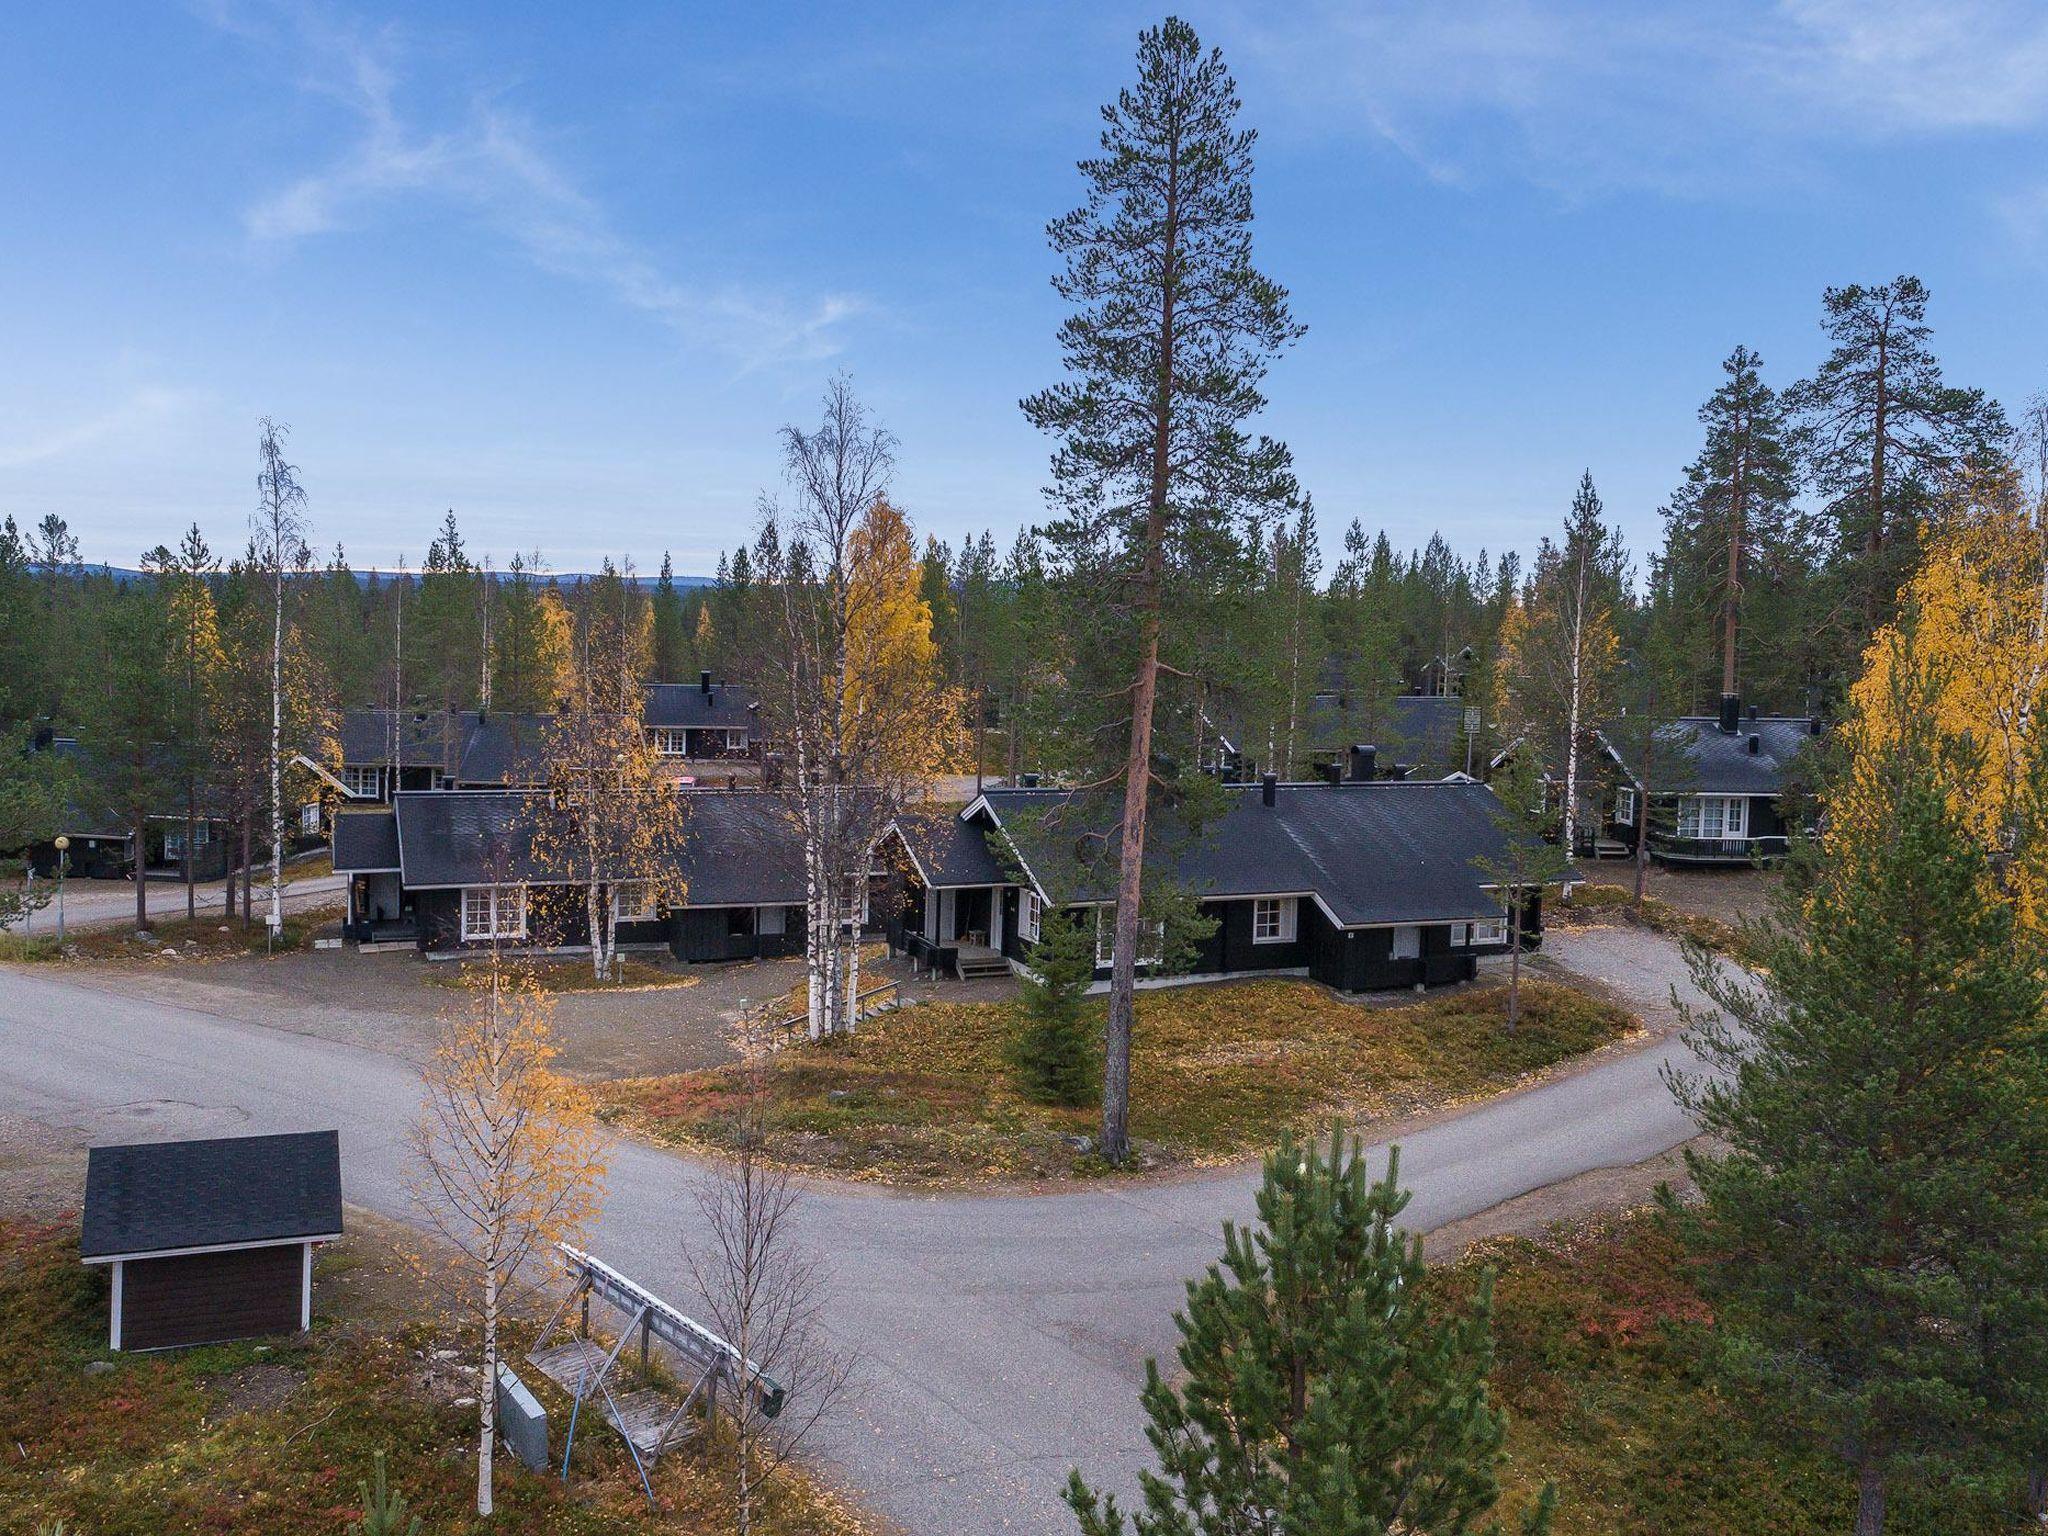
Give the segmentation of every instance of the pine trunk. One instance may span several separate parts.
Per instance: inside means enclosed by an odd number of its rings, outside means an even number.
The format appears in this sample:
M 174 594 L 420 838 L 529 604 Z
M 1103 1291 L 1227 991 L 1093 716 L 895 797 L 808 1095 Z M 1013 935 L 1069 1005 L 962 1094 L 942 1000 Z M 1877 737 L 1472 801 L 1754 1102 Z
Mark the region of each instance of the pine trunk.
M 1101 1136 L 1101 1156 L 1115 1164 L 1128 1158 L 1129 1077 L 1139 933 L 1153 715 L 1157 686 L 1159 637 L 1156 596 L 1147 617 L 1145 646 L 1132 696 L 1133 719 L 1127 760 L 1119 873 L 1113 932 L 1112 976 L 1106 1025 Z
M 1509 924 L 1510 950 L 1510 983 L 1506 1031 L 1511 1035 L 1516 1032 L 1519 1021 L 1519 987 L 1521 964 L 1522 917 L 1525 903 L 1525 894 L 1519 886 L 1511 891 Z
M 1882 1536 L 1886 1512 L 1886 1487 L 1882 1466 L 1875 1458 L 1867 1457 L 1859 1464 L 1858 1487 L 1858 1501 L 1854 1527 L 1855 1536 Z

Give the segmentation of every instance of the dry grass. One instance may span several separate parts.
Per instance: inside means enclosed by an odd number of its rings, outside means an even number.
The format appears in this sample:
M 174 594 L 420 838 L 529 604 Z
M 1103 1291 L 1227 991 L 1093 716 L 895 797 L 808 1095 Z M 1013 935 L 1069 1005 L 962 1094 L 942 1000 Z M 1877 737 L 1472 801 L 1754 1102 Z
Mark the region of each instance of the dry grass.
M 1141 993 L 1133 1049 L 1132 1130 L 1142 1168 L 1222 1162 L 1268 1147 L 1281 1132 L 1341 1117 L 1362 1121 L 1432 1109 L 1510 1085 L 1518 1078 L 1625 1036 L 1635 1023 L 1623 1010 L 1560 985 L 1525 982 L 1523 1024 L 1513 1036 L 1504 1029 L 1505 988 L 1476 987 L 1391 1006 L 1364 1006 L 1306 981 L 1277 979 Z M 775 1054 L 768 1074 L 773 1155 L 794 1166 L 883 1182 L 914 1183 L 1056 1178 L 1107 1171 L 1075 1141 L 1095 1131 L 1096 1111 L 1039 1106 L 1018 1094 L 1005 1054 L 1019 1014 L 1006 1003 L 926 1003 L 876 1019 L 850 1041 L 796 1045 Z M 607 1118 L 660 1140 L 702 1147 L 720 1146 L 731 1132 L 742 1084 L 730 1067 L 602 1084 Z
M 373 1451 L 387 1451 L 391 1485 L 404 1493 L 426 1532 L 544 1536 L 717 1536 L 734 1528 L 724 1468 L 715 1458 L 717 1439 L 698 1438 L 661 1459 L 654 1472 L 657 1506 L 648 1506 L 624 1446 L 607 1428 L 586 1420 L 577 1437 L 571 1481 L 528 1471 L 499 1453 L 495 1515 L 488 1524 L 474 1518 L 476 1408 L 472 1341 L 448 1330 L 406 1286 L 389 1250 L 366 1249 L 359 1238 L 321 1258 L 318 1313 L 312 1335 L 153 1354 L 104 1355 L 107 1275 L 77 1263 L 77 1225 L 35 1226 L 0 1219 L 0 1495 L 0 1530 L 30 1532 L 60 1519 L 81 1536 L 134 1536 L 217 1531 L 272 1536 L 345 1531 L 360 1512 L 356 1484 L 370 1475 Z M 874 1522 L 800 1470 L 779 1486 L 759 1527 L 764 1536 L 873 1536 Z M 558 1449 L 568 1405 L 552 1385 L 525 1371 L 550 1415 Z M 375 1300 L 361 1270 L 378 1269 Z M 86 1374 L 94 1361 L 110 1361 L 112 1369 Z
M 612 978 L 596 979 L 588 957 L 550 959 L 507 959 L 502 964 L 532 980 L 539 990 L 550 993 L 615 993 L 683 988 L 697 985 L 701 978 L 641 960 L 622 958 Z M 466 960 L 458 962 L 437 962 L 425 966 L 423 973 L 430 986 L 461 987 L 486 961 Z
M 216 911 L 189 921 L 182 916 L 182 895 L 176 902 L 177 917 L 167 916 L 172 907 L 158 893 L 147 938 L 139 937 L 130 924 L 100 926 L 68 934 L 61 953 L 47 934 L 11 947 L 0 943 L 0 959 L 72 963 L 213 961 L 310 950 L 315 933 L 324 926 L 339 922 L 344 912 L 340 904 L 324 904 L 286 913 L 278 941 L 270 943 L 261 909 L 249 927 Z
M 1650 1211 L 1563 1226 L 1541 1239 L 1500 1239 L 1480 1245 L 1428 1282 L 1438 1293 L 1467 1298 L 1483 1270 L 1494 1270 L 1497 1355 L 1491 1390 L 1510 1413 L 1504 1507 L 1520 1508 L 1547 1479 L 1559 1484 L 1556 1536 L 1832 1536 L 1851 1527 L 1856 1493 L 1847 1465 L 1801 1431 L 1790 1405 L 1729 1380 L 1714 1366 L 1719 1346 L 1713 1311 L 1695 1288 L 1685 1257 Z M 1890 1529 L 1932 1536 L 1983 1536 L 2022 1528 L 2010 1507 L 2019 1477 L 1979 1481 L 1936 1462 L 1926 1483 L 1902 1478 L 1892 1492 Z

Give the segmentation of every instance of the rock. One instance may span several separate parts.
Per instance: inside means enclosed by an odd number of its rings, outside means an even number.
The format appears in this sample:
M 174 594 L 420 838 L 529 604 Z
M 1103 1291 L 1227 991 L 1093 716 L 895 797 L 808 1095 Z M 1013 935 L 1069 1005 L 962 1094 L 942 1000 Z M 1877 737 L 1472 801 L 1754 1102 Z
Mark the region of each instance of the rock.
M 437 1349 L 432 1353 L 432 1358 L 438 1361 L 451 1361 L 459 1358 L 459 1351 L 452 1349 Z
M 162 942 L 154 933 L 147 930 L 137 930 L 134 936 L 138 942 L 154 947 Z
M 112 1362 L 104 1360 L 94 1360 L 86 1363 L 84 1367 L 84 1373 L 89 1376 L 96 1376 L 110 1373 L 116 1368 Z
M 476 1406 L 478 1400 L 471 1396 L 461 1396 L 452 1400 L 452 1406 L 459 1408 L 468 1408 Z
M 852 1096 L 852 1090 L 843 1089 L 833 1089 L 828 1091 L 828 1099 L 834 1102 L 844 1101 Z
M 1086 1135 L 1067 1135 L 1063 1139 L 1077 1155 L 1084 1156 L 1092 1154 L 1095 1149 L 1095 1141 L 1093 1137 Z

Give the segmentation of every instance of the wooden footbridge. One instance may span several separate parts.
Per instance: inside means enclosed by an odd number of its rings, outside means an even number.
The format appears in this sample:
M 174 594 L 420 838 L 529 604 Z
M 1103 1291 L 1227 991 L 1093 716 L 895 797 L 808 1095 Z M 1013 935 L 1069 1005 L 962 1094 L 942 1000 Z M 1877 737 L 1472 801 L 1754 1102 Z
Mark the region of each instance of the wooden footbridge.
M 587 1400 L 600 1402 L 604 1417 L 626 1443 L 651 1502 L 653 1497 L 647 1469 L 668 1449 L 697 1432 L 694 1408 L 710 1409 L 720 1388 L 746 1397 L 763 1417 L 774 1418 L 781 1410 L 785 1389 L 724 1339 L 593 1256 L 565 1243 L 557 1246 L 570 1288 L 526 1358 L 538 1371 L 571 1395 L 572 1410 L 561 1470 L 565 1479 L 581 1410 Z M 590 1311 L 593 1298 L 624 1320 L 608 1350 L 591 1334 Z M 680 1395 L 653 1372 L 651 1350 L 659 1342 L 682 1368 L 679 1377 L 693 1383 Z M 638 1334 L 638 1366 L 621 1367 L 620 1354 Z M 573 1307 L 578 1317 L 573 1334 L 563 1320 Z

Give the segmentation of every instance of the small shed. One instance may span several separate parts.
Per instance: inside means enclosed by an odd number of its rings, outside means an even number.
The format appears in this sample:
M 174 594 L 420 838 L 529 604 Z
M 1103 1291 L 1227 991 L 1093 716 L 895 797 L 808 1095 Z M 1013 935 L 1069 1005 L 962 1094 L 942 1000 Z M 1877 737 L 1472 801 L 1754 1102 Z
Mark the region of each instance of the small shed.
M 326 1131 L 100 1147 L 89 1150 L 81 1243 L 83 1262 L 111 1266 L 110 1350 L 154 1350 L 309 1329 L 313 1246 L 342 1236 L 338 1131 Z

